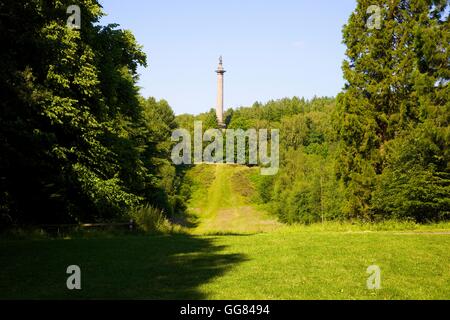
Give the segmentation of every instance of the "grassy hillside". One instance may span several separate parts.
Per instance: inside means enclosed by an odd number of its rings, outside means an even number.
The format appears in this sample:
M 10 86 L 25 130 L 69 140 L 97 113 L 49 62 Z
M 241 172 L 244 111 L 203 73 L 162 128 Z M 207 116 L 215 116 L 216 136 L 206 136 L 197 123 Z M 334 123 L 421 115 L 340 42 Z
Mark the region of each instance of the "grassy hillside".
M 272 231 L 280 226 L 276 219 L 270 216 L 264 211 L 253 204 L 252 199 L 254 195 L 253 187 L 250 181 L 250 175 L 259 172 L 257 168 L 250 168 L 243 166 L 217 165 L 201 165 L 194 168 L 188 173 L 189 181 L 193 183 L 192 192 L 192 197 L 189 203 L 188 211 L 192 220 L 197 222 L 197 227 L 192 232 L 196 234 L 241 233 L 251 233 Z

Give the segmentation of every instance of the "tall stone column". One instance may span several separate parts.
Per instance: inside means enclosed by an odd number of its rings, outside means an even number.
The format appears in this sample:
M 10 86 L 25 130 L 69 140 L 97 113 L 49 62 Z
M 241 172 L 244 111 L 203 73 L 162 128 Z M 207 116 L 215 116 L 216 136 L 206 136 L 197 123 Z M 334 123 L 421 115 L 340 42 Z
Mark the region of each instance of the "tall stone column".
M 223 108 L 224 102 L 224 73 L 226 72 L 223 68 L 222 56 L 219 59 L 219 63 L 218 70 L 217 68 L 216 72 L 218 75 L 218 94 L 217 99 L 216 112 L 218 123 L 220 128 L 224 128 L 225 127 L 224 120 L 224 111 L 223 113 L 224 106 Z

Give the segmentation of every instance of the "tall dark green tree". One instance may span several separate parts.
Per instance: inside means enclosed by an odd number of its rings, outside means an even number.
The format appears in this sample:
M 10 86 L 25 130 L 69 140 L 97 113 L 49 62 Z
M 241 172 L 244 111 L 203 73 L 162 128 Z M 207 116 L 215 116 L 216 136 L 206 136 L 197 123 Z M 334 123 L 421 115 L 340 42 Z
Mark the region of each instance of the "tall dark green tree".
M 101 26 L 98 23 L 103 11 L 97 0 L 82 0 L 77 2 L 81 9 L 81 30 L 67 28 L 67 10 L 72 1 L 17 1 L 8 0 L 0 2 L 0 90 L 2 97 L 0 104 L 0 218 L 2 225 L 17 223 L 47 223 L 119 219 L 127 215 L 131 207 L 155 200 L 151 197 L 152 191 L 160 189 L 159 177 L 151 162 L 156 157 L 167 157 L 167 152 L 156 146 L 167 134 L 162 135 L 148 123 L 158 121 L 160 127 L 167 123 L 166 131 L 173 126 L 173 116 L 167 104 L 152 114 L 139 99 L 137 85 L 137 66 L 146 64 L 146 57 L 131 32 L 119 29 L 115 25 Z
M 346 56 L 343 67 L 344 76 L 347 81 L 344 91 L 338 98 L 338 125 L 342 146 L 340 157 L 340 174 L 347 187 L 347 203 L 344 209 L 348 217 L 371 218 L 371 196 L 376 184 L 377 176 L 383 172 L 386 142 L 398 136 L 403 130 L 407 130 L 430 117 L 432 113 L 447 114 L 442 118 L 448 118 L 448 59 L 449 55 L 448 38 L 450 30 L 446 14 L 447 0 L 383 0 L 379 1 L 359 0 L 356 7 L 343 31 L 344 43 L 347 47 Z M 378 5 L 381 23 L 378 29 L 368 21 L 375 12 L 367 12 L 371 5 Z

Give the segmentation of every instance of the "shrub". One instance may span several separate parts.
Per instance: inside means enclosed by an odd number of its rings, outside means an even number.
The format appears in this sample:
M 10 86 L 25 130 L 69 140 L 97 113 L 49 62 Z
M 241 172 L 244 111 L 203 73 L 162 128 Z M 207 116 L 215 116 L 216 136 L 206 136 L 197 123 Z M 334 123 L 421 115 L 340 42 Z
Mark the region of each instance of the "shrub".
M 413 130 L 404 133 L 386 144 L 386 167 L 383 172 L 378 178 L 378 185 L 372 196 L 372 210 L 383 218 L 393 219 L 404 219 L 409 218 L 419 222 L 445 220 L 450 217 L 450 173 L 448 167 L 448 138 L 443 134 L 443 130 L 436 129 L 426 123 Z
M 147 205 L 136 209 L 132 212 L 131 217 L 134 221 L 138 228 L 142 231 L 148 233 L 153 233 L 166 232 L 171 231 L 172 228 L 170 223 L 164 214 L 163 210 L 157 208 L 150 205 Z

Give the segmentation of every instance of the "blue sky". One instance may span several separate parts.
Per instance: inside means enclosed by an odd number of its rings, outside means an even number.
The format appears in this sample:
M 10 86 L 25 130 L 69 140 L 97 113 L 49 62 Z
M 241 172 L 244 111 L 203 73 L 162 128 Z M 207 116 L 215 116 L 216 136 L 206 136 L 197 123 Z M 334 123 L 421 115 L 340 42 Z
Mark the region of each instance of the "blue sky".
M 343 86 L 341 66 L 345 50 L 342 44 L 341 30 L 356 5 L 356 0 L 270 0 L 169 0 L 165 1 L 131 0 L 101 0 L 106 16 L 101 20 L 101 24 L 118 23 L 124 29 L 130 29 L 144 48 L 148 58 L 148 68 L 139 68 L 141 95 L 167 100 L 177 114 L 186 113 L 196 114 L 207 111 L 215 106 L 217 85 L 215 71 L 219 55 L 223 55 L 224 66 L 227 71 L 225 75 L 225 108 L 249 106 L 256 101 L 265 102 L 269 100 L 295 96 L 310 98 L 314 96 L 335 96 Z

